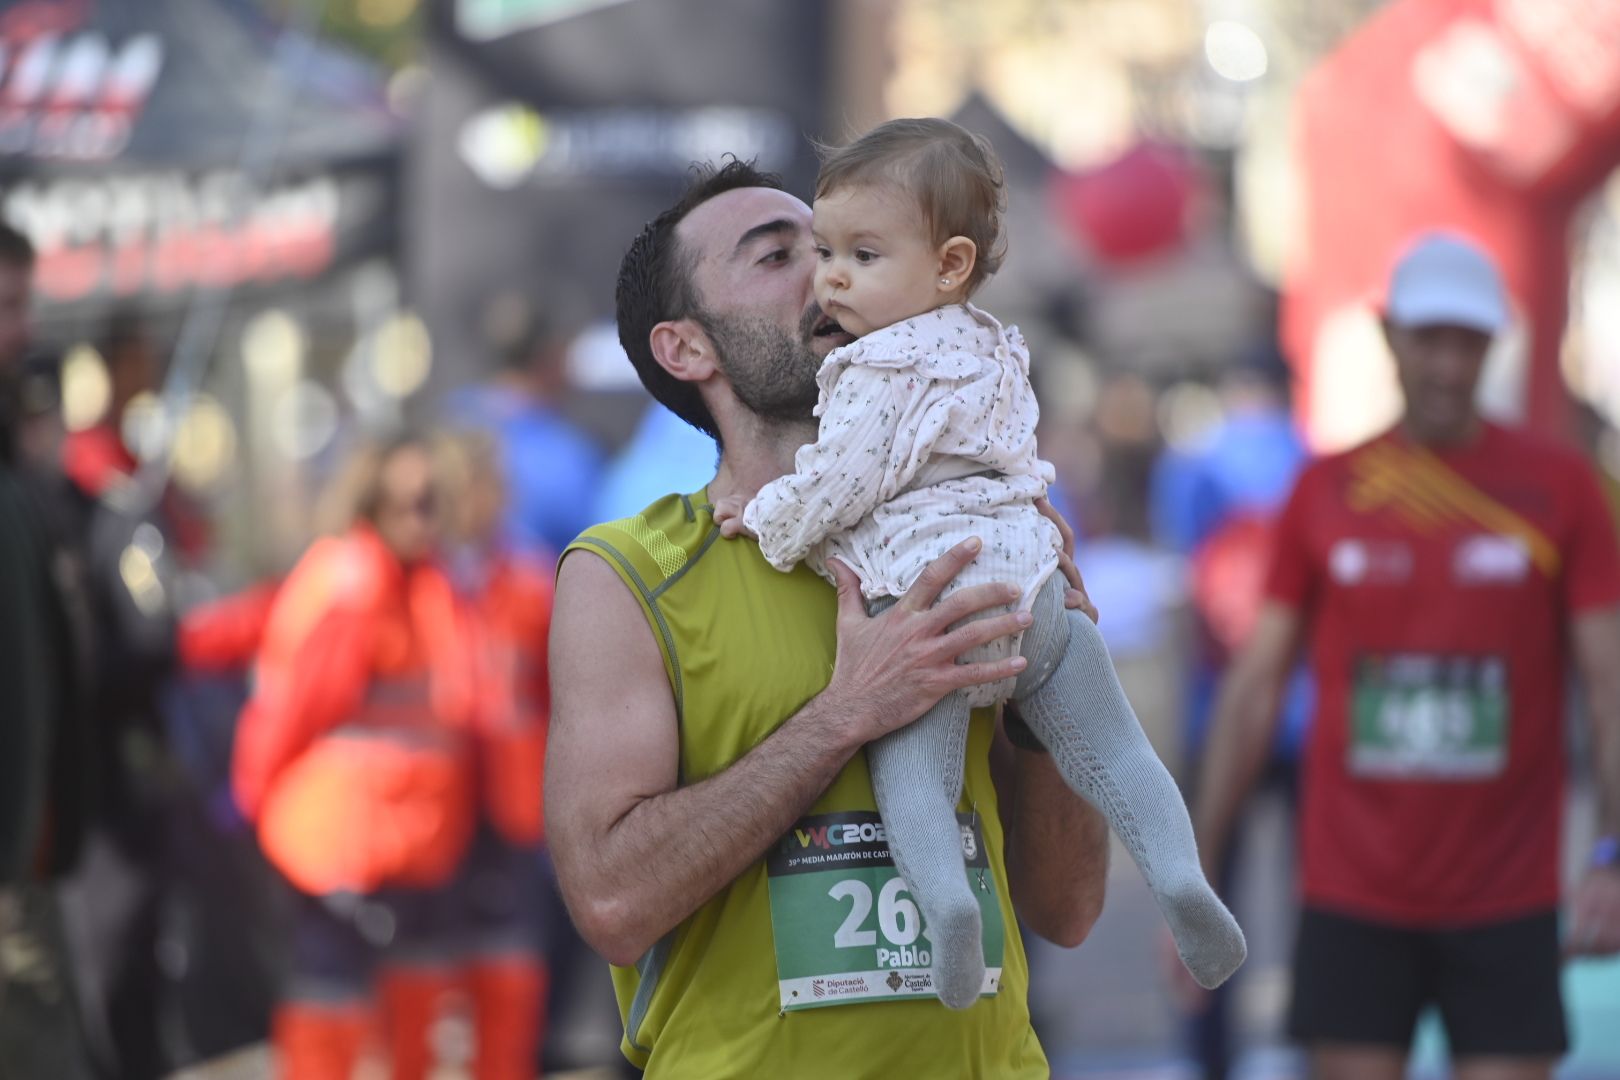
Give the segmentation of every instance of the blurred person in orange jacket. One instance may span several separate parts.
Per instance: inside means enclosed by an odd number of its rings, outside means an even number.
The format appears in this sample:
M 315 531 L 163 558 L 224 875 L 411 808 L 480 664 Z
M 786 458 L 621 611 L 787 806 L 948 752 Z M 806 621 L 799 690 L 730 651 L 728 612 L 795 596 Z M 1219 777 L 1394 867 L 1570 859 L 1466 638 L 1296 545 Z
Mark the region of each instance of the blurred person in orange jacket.
M 546 656 L 552 598 L 549 566 L 502 539 L 506 494 L 495 441 L 483 433 L 458 433 L 441 440 L 439 456 L 445 491 L 456 493 L 448 506 L 449 566 L 458 592 L 475 613 L 478 631 L 478 735 L 481 824 L 457 883 L 458 939 L 465 951 L 464 970 L 476 1027 L 474 1075 L 480 1080 L 532 1077 L 535 1072 L 549 982 L 539 917 L 555 891 L 543 860 L 542 786 L 549 697 Z
M 430 1061 L 427 1035 L 443 994 L 453 984 L 449 938 L 454 906 L 449 884 L 468 847 L 476 814 L 474 722 L 476 647 L 471 617 L 435 558 L 439 535 L 438 495 L 430 450 L 419 440 L 406 437 L 370 456 L 353 526 L 343 536 L 318 543 L 285 582 L 269 611 L 252 698 L 241 719 L 233 761 L 233 789 L 242 811 L 254 823 L 267 858 L 302 894 L 293 935 L 290 980 L 272 1026 L 282 1074 L 300 1080 L 349 1077 L 368 1031 L 373 977 L 376 973 L 394 1077 L 425 1077 Z

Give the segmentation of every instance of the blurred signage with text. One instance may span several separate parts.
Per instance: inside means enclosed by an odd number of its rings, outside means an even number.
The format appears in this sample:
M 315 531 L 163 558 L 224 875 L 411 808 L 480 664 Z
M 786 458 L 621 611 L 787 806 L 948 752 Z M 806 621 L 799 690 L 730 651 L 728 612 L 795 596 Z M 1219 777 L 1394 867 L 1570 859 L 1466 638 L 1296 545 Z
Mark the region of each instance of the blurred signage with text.
M 25 4 L 13 6 L 0 20 L 0 153 L 70 160 L 99 161 L 115 157 L 127 147 L 134 127 L 164 68 L 165 45 L 160 34 L 148 32 L 119 37 L 82 25 L 90 13 L 89 4 Z
M 780 175 L 790 191 L 809 196 L 818 165 L 809 137 L 821 136 L 827 95 L 830 6 L 816 3 L 761 3 L 757 0 L 648 0 L 584 5 L 563 0 L 426 0 L 428 47 L 426 65 L 434 82 L 409 150 L 410 292 L 433 332 L 437 355 L 451 359 L 433 370 L 445 386 L 491 369 L 503 354 L 491 312 L 522 309 L 522 318 L 577 328 L 612 314 L 620 259 L 637 231 L 678 197 L 694 162 L 720 163 L 733 156 Z
M 178 171 L 22 178 L 0 184 L 0 216 L 26 231 L 39 251 L 38 289 L 44 303 L 66 305 L 96 298 L 125 299 L 139 295 L 165 295 L 195 288 L 236 287 L 315 278 L 330 269 L 341 252 L 356 245 L 354 233 L 391 198 L 380 175 L 362 172 L 318 172 L 257 184 L 235 168 L 192 173 Z
M 533 176 L 564 178 L 652 175 L 681 176 L 693 161 L 714 160 L 727 153 L 758 161 L 762 168 L 782 169 L 792 160 L 794 128 L 789 117 L 773 109 L 716 106 L 684 110 L 617 108 L 541 112 L 511 101 L 473 115 L 463 126 L 458 144 L 463 161 L 488 185 L 505 189 Z

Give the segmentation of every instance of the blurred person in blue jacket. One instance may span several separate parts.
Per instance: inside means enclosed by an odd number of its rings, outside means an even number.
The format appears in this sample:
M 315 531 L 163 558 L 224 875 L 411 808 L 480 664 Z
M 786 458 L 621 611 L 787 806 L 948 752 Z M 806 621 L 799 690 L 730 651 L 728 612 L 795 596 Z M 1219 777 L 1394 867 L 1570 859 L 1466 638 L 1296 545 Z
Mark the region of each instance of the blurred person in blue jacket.
M 1148 502 L 1154 451 L 1151 445 L 1116 446 L 1106 453 L 1098 490 L 1086 499 L 1081 517 L 1087 531 L 1075 557 L 1092 596 L 1108 598 L 1107 619 L 1098 623 L 1127 693 L 1154 748 L 1172 772 L 1178 772 L 1181 753 L 1181 692 L 1179 676 L 1184 642 L 1181 630 L 1187 598 L 1187 567 L 1185 558 L 1153 541 L 1149 524 Z
M 568 387 L 567 354 L 572 332 L 564 322 L 528 316 L 525 311 L 517 331 L 493 333 L 502 354 L 502 367 L 486 381 L 451 394 L 446 409 L 451 425 L 482 428 L 494 434 L 500 446 L 502 474 L 507 478 L 509 497 L 505 527 L 509 544 L 520 550 L 555 555 L 596 519 L 592 514 L 605 456 L 595 440 L 566 416 L 559 405 Z
M 617 452 L 603 474 L 592 512 L 592 522 L 610 521 L 633 515 L 668 492 L 697 490 L 713 475 L 718 452 L 714 440 L 657 403 L 650 401 L 629 441 Z
M 1260 606 L 1270 526 L 1310 456 L 1288 408 L 1288 374 L 1285 361 L 1269 342 L 1236 359 L 1217 384 L 1224 415 L 1218 425 L 1194 446 L 1168 449 L 1158 460 L 1152 476 L 1151 505 L 1154 533 L 1165 546 L 1188 559 L 1188 584 L 1196 636 L 1186 674 L 1182 760 L 1194 766 L 1202 754 L 1221 672 L 1251 630 Z M 1289 681 L 1266 779 L 1293 807 L 1297 799 L 1297 765 L 1309 715 L 1312 689 L 1302 666 Z M 1203 1008 L 1189 1018 L 1186 1044 L 1206 1080 L 1225 1080 L 1233 1058 L 1229 1021 L 1230 993 L 1224 989 L 1208 996 Z M 1215 885 L 1229 898 L 1241 848 L 1234 842 Z

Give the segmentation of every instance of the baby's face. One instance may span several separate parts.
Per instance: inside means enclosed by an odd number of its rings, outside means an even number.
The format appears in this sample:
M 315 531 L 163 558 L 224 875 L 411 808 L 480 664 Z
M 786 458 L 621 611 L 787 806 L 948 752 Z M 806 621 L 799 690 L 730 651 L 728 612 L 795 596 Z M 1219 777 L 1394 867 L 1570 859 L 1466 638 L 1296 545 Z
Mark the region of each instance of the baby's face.
M 812 232 L 817 258 L 814 285 L 817 302 L 845 331 L 858 337 L 939 306 L 949 298 L 950 289 L 940 287 L 940 253 L 932 241 L 920 208 L 896 188 L 863 184 L 834 190 L 814 202 Z

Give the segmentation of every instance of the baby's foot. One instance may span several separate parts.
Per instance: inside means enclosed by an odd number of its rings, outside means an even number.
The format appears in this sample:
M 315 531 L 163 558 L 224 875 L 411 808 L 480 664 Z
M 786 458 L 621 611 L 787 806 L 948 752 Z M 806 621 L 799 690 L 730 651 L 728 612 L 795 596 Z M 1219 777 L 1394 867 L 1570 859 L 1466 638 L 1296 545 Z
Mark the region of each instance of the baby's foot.
M 951 1009 L 964 1009 L 973 1004 L 981 994 L 985 972 L 981 934 L 981 916 L 977 903 L 973 902 L 945 914 L 929 925 L 929 936 L 934 946 L 932 972 L 940 1000 Z
M 1201 876 L 1175 889 L 1166 891 L 1162 906 L 1183 962 L 1201 987 L 1212 989 L 1224 983 L 1246 959 L 1246 941 L 1237 921 Z

